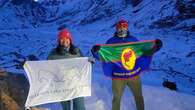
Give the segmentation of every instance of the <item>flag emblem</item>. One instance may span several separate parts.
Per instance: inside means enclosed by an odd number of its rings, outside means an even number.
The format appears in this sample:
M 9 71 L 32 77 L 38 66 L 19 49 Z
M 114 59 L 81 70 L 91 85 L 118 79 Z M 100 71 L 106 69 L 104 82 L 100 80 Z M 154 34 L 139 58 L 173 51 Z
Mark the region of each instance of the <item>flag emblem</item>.
M 134 50 L 130 48 L 126 48 L 122 51 L 121 58 L 121 59 L 123 67 L 127 70 L 131 70 L 135 67 L 136 59 L 136 55 L 134 51 L 132 51 Z

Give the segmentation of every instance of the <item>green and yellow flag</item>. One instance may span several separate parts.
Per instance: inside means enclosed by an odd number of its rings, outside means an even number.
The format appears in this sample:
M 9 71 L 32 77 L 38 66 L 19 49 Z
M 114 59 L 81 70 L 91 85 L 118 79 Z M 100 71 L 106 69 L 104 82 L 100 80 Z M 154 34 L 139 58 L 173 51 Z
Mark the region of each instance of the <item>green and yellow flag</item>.
M 154 52 L 155 45 L 155 41 L 153 40 L 149 40 L 151 41 L 145 41 L 129 43 L 112 44 L 108 44 L 98 45 L 101 47 L 98 53 L 100 57 L 100 59 L 102 63 L 103 70 L 105 75 L 114 78 L 128 78 L 133 77 L 138 75 L 145 70 L 149 69 L 149 66 L 152 59 L 152 56 Z

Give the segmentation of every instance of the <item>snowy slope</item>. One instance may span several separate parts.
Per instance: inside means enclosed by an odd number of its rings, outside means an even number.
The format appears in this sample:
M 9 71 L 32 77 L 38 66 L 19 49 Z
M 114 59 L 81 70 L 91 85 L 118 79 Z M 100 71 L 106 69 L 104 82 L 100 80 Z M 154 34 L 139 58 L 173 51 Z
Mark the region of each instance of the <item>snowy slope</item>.
M 195 108 L 194 102 L 195 98 L 194 96 L 190 95 L 183 94 L 175 92 L 169 91 L 166 89 L 159 87 L 155 87 L 143 85 L 143 93 L 145 104 L 145 109 L 148 110 L 194 110 Z M 86 101 L 87 110 L 111 110 L 111 96 L 108 91 L 105 91 L 105 88 L 99 88 L 95 89 L 95 94 L 91 94 L 94 95 L 94 96 L 90 97 L 87 98 Z M 133 94 L 128 93 L 129 91 L 126 87 L 126 93 L 123 97 L 121 104 L 121 110 L 127 110 L 131 109 L 132 110 L 136 110 L 134 99 L 132 95 Z M 95 95 L 97 98 L 96 97 L 94 98 Z M 93 100 L 96 99 L 96 101 Z M 98 87 L 97 85 L 96 87 Z M 102 94 L 99 94 L 100 93 Z M 104 96 L 106 97 L 103 97 Z M 92 102 L 94 103 L 91 103 Z M 94 106 L 91 106 L 92 105 Z
M 145 85 L 143 87 L 143 92 L 145 104 L 145 110 L 194 110 L 195 108 L 194 102 L 195 98 L 195 96 L 179 93 L 173 91 L 169 91 L 166 89 L 160 87 L 156 87 Z M 111 110 L 111 98 L 112 96 L 108 90 L 109 87 L 107 87 L 96 84 L 92 89 L 92 96 L 88 97 L 85 98 L 85 100 L 86 110 Z M 129 91 L 126 87 L 125 94 L 122 98 L 121 106 L 121 110 L 127 110 L 131 109 L 132 110 L 136 110 L 134 99 L 131 93 L 128 93 Z M 62 110 L 60 103 L 55 103 L 51 104 L 46 104 L 39 108 L 43 108 L 49 110 Z

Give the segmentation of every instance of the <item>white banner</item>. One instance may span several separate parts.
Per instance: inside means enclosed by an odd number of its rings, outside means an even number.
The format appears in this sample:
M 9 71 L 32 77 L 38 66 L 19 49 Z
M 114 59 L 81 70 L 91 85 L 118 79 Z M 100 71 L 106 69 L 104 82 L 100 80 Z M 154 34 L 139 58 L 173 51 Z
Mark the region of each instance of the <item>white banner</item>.
M 78 58 L 65 59 L 57 60 L 36 61 L 29 61 L 25 62 L 24 68 L 27 74 L 28 79 L 30 84 L 30 87 L 28 95 L 25 106 L 30 107 L 42 104 L 54 102 L 64 101 L 73 99 L 78 97 L 91 96 L 91 73 L 92 67 L 90 62 L 88 62 L 88 58 L 86 57 L 82 57 Z

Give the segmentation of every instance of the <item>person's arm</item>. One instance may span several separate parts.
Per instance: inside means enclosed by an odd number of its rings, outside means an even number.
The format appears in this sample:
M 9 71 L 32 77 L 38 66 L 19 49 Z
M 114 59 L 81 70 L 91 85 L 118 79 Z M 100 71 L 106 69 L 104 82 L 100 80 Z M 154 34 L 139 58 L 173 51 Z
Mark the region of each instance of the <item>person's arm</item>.
M 100 48 L 100 46 L 98 45 L 94 45 L 91 50 L 92 54 L 95 59 L 99 60 L 99 56 L 98 52 Z
M 81 50 L 80 48 L 76 47 L 74 47 L 74 51 L 77 56 L 80 57 L 84 57 L 84 55 Z
M 100 55 L 99 57 L 98 51 L 100 50 L 101 46 L 99 45 L 94 45 L 91 50 L 91 52 L 93 56 L 95 59 L 100 60 Z M 114 38 L 116 37 L 112 37 L 106 41 L 106 44 L 112 44 L 116 42 L 114 41 L 118 41 Z
M 143 53 L 144 51 L 143 55 L 148 56 L 152 55 L 153 54 L 161 49 L 163 45 L 162 41 L 160 39 L 156 39 L 154 42 L 154 46 L 151 48 L 143 48 Z
M 77 52 L 78 56 L 83 57 L 84 57 L 84 56 L 82 52 L 79 48 L 76 48 L 76 54 Z
M 84 56 L 80 49 L 78 48 L 76 48 L 77 54 L 79 54 L 80 57 L 84 57 Z M 93 65 L 95 63 L 95 59 L 92 57 L 88 57 L 88 61 L 92 63 Z
M 154 52 L 156 52 L 160 50 L 162 48 L 163 44 L 161 40 L 160 39 L 156 39 L 155 41 Z

